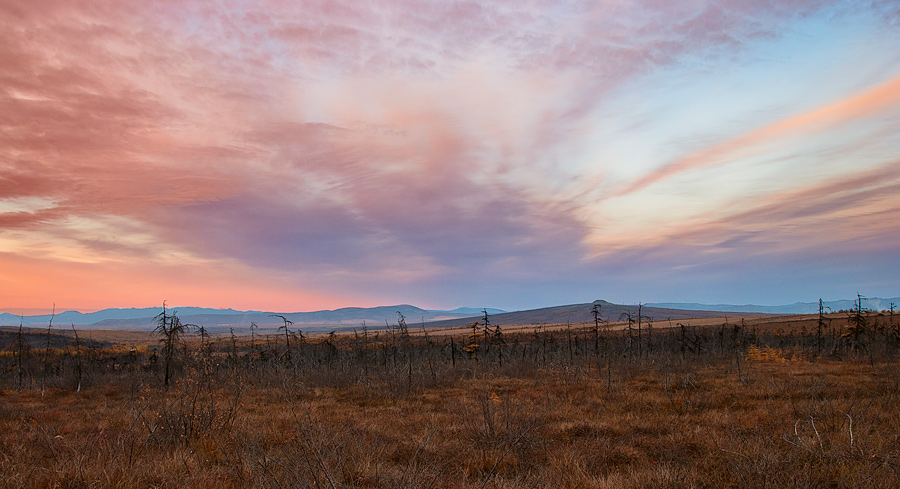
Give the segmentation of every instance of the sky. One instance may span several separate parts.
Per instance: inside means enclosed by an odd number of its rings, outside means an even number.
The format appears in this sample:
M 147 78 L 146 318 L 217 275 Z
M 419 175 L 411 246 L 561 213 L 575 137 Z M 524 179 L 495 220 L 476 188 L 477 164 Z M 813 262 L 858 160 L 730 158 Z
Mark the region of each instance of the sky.
M 0 1 L 0 309 L 17 313 L 169 304 L 289 312 L 405 303 L 438 310 L 466 306 L 514 310 L 593 301 L 786 304 L 801 301 L 900 296 L 900 5 L 895 0 L 851 1 L 762 0 L 608 1 L 153 1 Z

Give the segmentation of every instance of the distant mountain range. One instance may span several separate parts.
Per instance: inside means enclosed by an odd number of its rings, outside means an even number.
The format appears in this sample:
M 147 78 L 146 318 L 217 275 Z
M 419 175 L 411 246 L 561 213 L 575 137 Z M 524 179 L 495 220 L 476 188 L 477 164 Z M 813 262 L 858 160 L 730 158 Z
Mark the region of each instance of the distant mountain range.
M 713 304 L 685 303 L 648 303 L 647 306 L 652 307 L 692 310 L 698 311 L 739 312 L 748 312 L 768 314 L 809 314 L 818 313 L 820 303 L 816 302 L 799 302 L 787 305 L 769 306 L 763 306 L 747 304 L 743 305 Z M 869 310 L 882 311 L 891 309 L 891 304 L 895 305 L 896 310 L 900 304 L 900 298 L 864 298 L 862 302 L 862 307 Z M 824 301 L 823 305 L 827 311 L 851 310 L 856 308 L 856 299 L 849 300 Z
M 653 307 L 649 305 L 628 305 L 616 304 L 601 300 L 593 302 L 495 314 L 488 316 L 493 325 L 507 325 L 576 324 L 593 322 L 592 309 L 594 305 L 599 306 L 600 318 L 605 321 L 619 321 L 629 314 L 636 318 L 639 314 L 654 321 L 680 320 L 698 318 L 721 317 L 724 313 L 717 311 L 689 310 L 685 309 Z M 439 327 L 455 327 L 467 325 L 472 322 L 474 318 L 452 319 L 431 323 L 430 326 Z M 746 315 L 764 315 L 761 313 L 746 313 Z
M 298 325 L 342 325 L 359 326 L 364 322 L 373 327 L 396 323 L 401 312 L 411 326 L 422 321 L 429 322 L 478 316 L 482 316 L 482 309 L 466 307 L 449 310 L 428 310 L 409 305 L 396 305 L 367 308 L 350 307 L 333 310 L 288 313 L 189 307 L 173 307 L 168 309 L 170 314 L 176 313 L 183 323 L 202 325 L 206 327 L 229 326 L 249 326 L 252 322 L 261 326 L 282 325 L 282 316 Z M 125 329 L 148 330 L 155 328 L 154 318 L 163 310 L 159 307 L 147 308 L 116 308 L 87 313 L 75 311 L 64 311 L 53 316 L 53 324 L 66 329 L 71 323 L 81 328 L 100 329 Z M 29 327 L 47 327 L 52 315 L 19 316 L 7 313 L 0 313 L 0 326 L 17 326 L 21 323 Z M 488 314 L 498 314 L 506 311 L 487 307 Z
M 409 305 L 395 305 L 366 308 L 352 307 L 323 311 L 283 313 L 188 307 L 169 308 L 169 313 L 177 313 L 182 322 L 212 328 L 245 328 L 254 323 L 261 327 L 273 327 L 283 324 L 280 316 L 292 321 L 297 329 L 340 329 L 360 326 L 364 323 L 373 328 L 396 324 L 401 313 L 411 327 L 424 322 L 432 326 L 448 327 L 466 324 L 482 316 L 482 309 L 466 307 L 449 310 L 428 310 Z M 493 324 L 519 325 L 524 324 L 579 323 L 592 321 L 591 309 L 594 304 L 600 305 L 602 319 L 616 321 L 624 314 L 637 314 L 638 305 L 623 305 L 599 300 L 592 303 L 566 305 L 522 311 L 508 312 L 494 308 L 486 308 Z M 726 314 L 810 314 L 818 312 L 818 301 L 777 306 L 683 303 L 648 303 L 641 306 L 641 313 L 657 321 L 721 316 Z M 111 329 L 152 330 L 155 325 L 154 319 L 161 311 L 161 307 L 146 308 L 107 309 L 90 313 L 66 311 L 53 316 L 54 325 L 66 329 L 71 323 L 82 329 Z M 0 312 L 0 326 L 17 326 L 21 323 L 29 327 L 47 327 L 51 315 L 21 316 Z M 900 299 L 867 298 L 863 300 L 863 307 L 872 310 L 889 310 L 892 304 L 900 304 Z M 824 302 L 827 311 L 849 310 L 855 307 L 854 299 Z
M 809 314 L 818 312 L 818 302 L 813 303 L 799 303 L 781 306 L 731 305 L 710 305 L 686 303 L 649 303 L 640 305 L 640 314 L 654 321 L 678 320 L 739 315 L 748 316 L 774 314 Z M 599 306 L 602 320 L 618 321 L 628 314 L 637 317 L 639 310 L 639 306 L 616 304 L 601 300 L 591 303 L 576 304 L 521 311 L 492 314 L 489 318 L 492 324 L 509 325 L 588 323 L 593 321 L 591 310 L 594 304 Z M 872 310 L 880 310 L 889 309 L 891 303 L 900 304 L 900 298 L 892 299 L 881 299 L 874 298 L 863 301 L 863 307 Z M 854 308 L 856 303 L 852 300 L 824 302 L 827 311 L 835 311 Z M 452 319 L 431 323 L 435 327 L 455 327 L 469 324 L 473 319 Z

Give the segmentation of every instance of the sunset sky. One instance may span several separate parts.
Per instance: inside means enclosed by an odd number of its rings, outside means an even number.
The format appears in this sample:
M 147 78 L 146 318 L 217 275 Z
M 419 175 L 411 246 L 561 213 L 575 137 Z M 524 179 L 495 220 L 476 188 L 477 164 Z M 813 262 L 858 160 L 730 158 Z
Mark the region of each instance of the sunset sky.
M 0 4 L 0 310 L 99 309 L 170 304 L 289 312 L 406 303 L 428 308 L 493 307 L 514 310 L 603 299 L 621 303 L 676 301 L 769 304 L 900 294 L 900 5 L 896 0 L 851 2 L 784 0 L 666 1 L 247 1 L 171 2 L 3 0 Z

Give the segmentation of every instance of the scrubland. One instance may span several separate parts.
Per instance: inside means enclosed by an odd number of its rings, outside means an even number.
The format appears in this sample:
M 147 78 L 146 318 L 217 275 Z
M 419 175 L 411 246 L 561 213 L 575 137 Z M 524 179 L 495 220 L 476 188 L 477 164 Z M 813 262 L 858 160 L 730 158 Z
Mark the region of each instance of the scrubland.
M 900 335 L 895 317 L 871 313 L 756 321 L 752 324 L 669 324 L 634 318 L 613 328 L 604 323 L 532 328 L 514 333 L 481 324 L 441 336 L 408 330 L 405 324 L 386 330 L 310 338 L 290 329 L 271 337 L 186 335 L 173 344 L 171 357 L 159 346 L 74 342 L 74 337 L 13 330 L 4 331 L 0 365 L 0 486 L 12 488 L 78 487 L 441 488 L 601 487 L 900 487 Z M 171 361 L 171 385 L 164 386 L 164 362 Z

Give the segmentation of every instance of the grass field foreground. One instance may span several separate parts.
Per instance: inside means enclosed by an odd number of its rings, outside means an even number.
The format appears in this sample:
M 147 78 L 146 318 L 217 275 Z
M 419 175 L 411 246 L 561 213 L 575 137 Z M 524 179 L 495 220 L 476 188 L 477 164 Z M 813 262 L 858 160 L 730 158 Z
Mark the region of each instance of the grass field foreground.
M 748 330 L 737 325 L 662 328 L 611 332 L 581 327 L 495 336 L 487 329 L 456 337 L 415 337 L 396 332 L 296 341 L 291 351 L 282 344 L 249 344 L 246 337 L 183 343 L 171 386 L 163 387 L 160 362 L 153 351 L 107 346 L 22 350 L 7 348 L 0 404 L 0 482 L 3 487 L 210 487 L 430 487 L 435 488 L 600 487 L 900 487 L 900 375 L 892 322 L 872 318 L 854 340 L 840 320 L 830 323 L 830 336 L 780 323 Z M 118 363 L 98 360 L 118 350 Z

